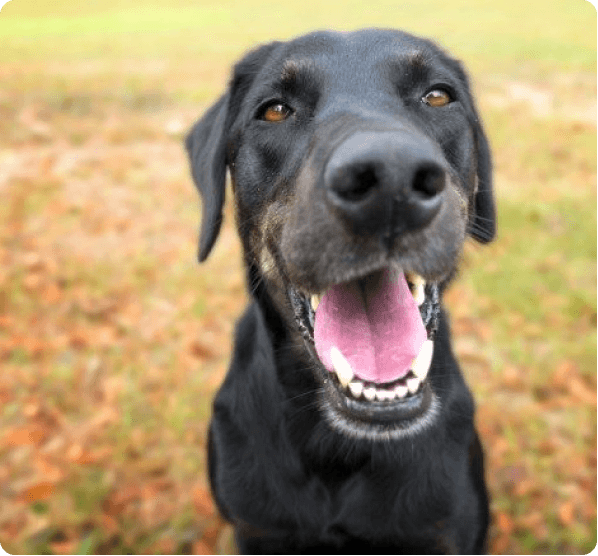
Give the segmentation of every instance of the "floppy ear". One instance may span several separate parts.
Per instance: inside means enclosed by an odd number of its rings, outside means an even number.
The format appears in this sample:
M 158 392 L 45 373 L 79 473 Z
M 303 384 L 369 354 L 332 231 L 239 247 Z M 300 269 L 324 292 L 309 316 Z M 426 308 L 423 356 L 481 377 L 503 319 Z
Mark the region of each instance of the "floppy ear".
M 475 189 L 473 195 L 469 227 L 469 234 L 480 243 L 488 243 L 494 239 L 496 232 L 496 220 L 495 207 L 492 184 L 492 165 L 490 147 L 475 105 L 468 76 L 462 63 L 449 57 L 447 61 L 459 75 L 468 93 L 468 101 L 470 112 L 469 119 L 473 129 L 477 163 Z
M 470 229 L 470 233 L 474 239 L 482 243 L 488 243 L 494 239 L 496 231 L 496 222 L 495 205 L 492 186 L 492 167 L 490 149 L 487 139 L 478 118 L 475 131 L 475 137 L 477 152 L 477 186 L 474 198 L 474 212 L 472 216 L 473 220 Z
M 225 126 L 227 118 L 229 93 L 221 97 L 193 127 L 186 139 L 186 146 L 190 161 L 193 178 L 202 198 L 202 217 L 198 257 L 201 263 L 206 259 L 213 246 L 219 232 L 222 221 L 222 214 L 225 192 L 226 160 L 226 147 Z
M 276 41 L 261 46 L 249 52 L 235 67 L 228 91 L 217 101 L 193 127 L 186 139 L 186 147 L 190 160 L 193 178 L 202 198 L 202 217 L 198 257 L 201 263 L 207 258 L 217 238 L 222 222 L 222 214 L 225 195 L 225 180 L 226 176 L 228 131 L 237 117 L 244 97 L 262 66 L 273 49 L 281 43 Z

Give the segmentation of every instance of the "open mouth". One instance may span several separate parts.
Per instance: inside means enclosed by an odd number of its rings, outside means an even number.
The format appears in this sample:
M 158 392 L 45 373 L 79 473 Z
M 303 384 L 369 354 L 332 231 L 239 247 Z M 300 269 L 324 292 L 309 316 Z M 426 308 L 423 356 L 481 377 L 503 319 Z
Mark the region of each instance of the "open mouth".
M 384 268 L 357 279 L 332 286 L 320 295 L 306 296 L 292 289 L 289 293 L 298 326 L 314 362 L 324 390 L 324 399 L 327 411 L 332 412 L 332 422 L 355 436 L 369 436 L 379 431 L 387 435 L 393 431 L 405 432 L 433 410 L 435 397 L 427 378 L 432 359 L 440 306 L 437 283 L 428 283 L 418 274 Z

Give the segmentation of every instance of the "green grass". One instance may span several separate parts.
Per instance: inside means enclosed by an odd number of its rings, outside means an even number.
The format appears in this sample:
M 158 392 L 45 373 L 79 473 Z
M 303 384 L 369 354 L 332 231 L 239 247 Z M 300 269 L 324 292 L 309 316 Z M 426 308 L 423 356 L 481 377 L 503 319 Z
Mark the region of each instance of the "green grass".
M 496 553 L 586 553 L 596 545 L 596 11 L 588 1 L 502 0 L 334 1 L 306 0 L 300 3 L 178 0 L 171 2 L 12 0 L 0 10 L 0 333 L 0 482 L 10 485 L 0 493 L 0 542 L 5 549 L 19 553 L 176 552 L 233 550 L 231 530 L 215 517 L 194 490 L 205 483 L 205 442 L 212 395 L 227 367 L 233 323 L 246 300 L 230 205 L 216 249 L 202 268 L 196 262 L 198 203 L 182 145 L 184 130 L 223 92 L 232 63 L 252 45 L 320 28 L 396 27 L 435 38 L 468 66 L 494 155 L 498 218 L 498 240 L 489 246 L 467 245 L 460 278 L 446 296 L 455 334 L 455 347 L 478 402 L 478 424 L 486 448 L 494 521 L 489 548 Z M 25 427 L 45 431 L 44 440 L 13 446 L 4 441 Z M 54 484 L 53 494 L 25 497 L 46 480 Z M 31 251 L 41 256 L 41 265 L 26 262 Z
M 462 56 L 475 58 L 474 62 L 497 68 L 496 63 L 511 70 L 513 64 L 536 64 L 544 70 L 561 64 L 570 70 L 595 68 L 595 46 L 596 42 L 595 11 L 591 4 L 582 0 L 561 0 L 548 6 L 541 0 L 525 2 L 492 2 L 488 0 L 462 0 L 446 3 L 430 0 L 404 2 L 378 1 L 369 10 L 358 0 L 341 3 L 312 0 L 286 6 L 250 0 L 242 2 L 197 2 L 178 0 L 175 7 L 148 1 L 138 4 L 109 1 L 77 5 L 76 9 L 66 2 L 27 2 L 18 0 L 5 5 L 0 20 L 0 37 L 11 41 L 11 47 L 3 50 L 4 59 L 43 59 L 52 58 L 59 41 L 61 58 L 79 58 L 117 56 L 155 56 L 156 52 L 171 59 L 218 53 L 229 56 L 250 43 L 295 35 L 316 28 L 332 28 L 343 30 L 371 26 L 400 27 L 413 32 L 440 37 L 448 47 L 458 50 Z

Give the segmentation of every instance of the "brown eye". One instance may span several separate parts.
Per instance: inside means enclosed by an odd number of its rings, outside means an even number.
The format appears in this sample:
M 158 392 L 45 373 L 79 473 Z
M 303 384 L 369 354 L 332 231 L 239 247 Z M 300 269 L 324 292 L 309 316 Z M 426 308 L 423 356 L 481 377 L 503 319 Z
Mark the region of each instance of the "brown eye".
M 422 101 L 432 107 L 440 107 L 444 106 L 448 104 L 452 101 L 450 94 L 446 91 L 442 89 L 434 89 L 427 93 L 423 98 Z
M 267 107 L 264 111 L 261 117 L 264 120 L 270 122 L 280 122 L 286 120 L 291 114 L 291 110 L 285 104 L 281 103 L 274 103 Z

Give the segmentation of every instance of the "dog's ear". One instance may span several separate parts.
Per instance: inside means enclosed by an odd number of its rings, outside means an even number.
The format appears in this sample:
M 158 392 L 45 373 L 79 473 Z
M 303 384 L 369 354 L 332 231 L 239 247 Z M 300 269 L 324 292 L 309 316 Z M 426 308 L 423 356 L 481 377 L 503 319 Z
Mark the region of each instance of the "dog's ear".
M 204 261 L 211 250 L 219 232 L 222 221 L 222 214 L 225 192 L 226 163 L 225 156 L 226 145 L 225 128 L 230 94 L 226 93 L 207 112 L 193 127 L 186 139 L 186 146 L 191 166 L 192 176 L 202 198 L 202 215 L 199 248 L 199 260 Z
M 201 263 L 207 258 L 217 238 L 222 222 L 222 214 L 225 195 L 225 183 L 227 162 L 227 147 L 229 132 L 240 110 L 243 99 L 255 77 L 274 47 L 281 43 L 273 42 L 262 46 L 248 53 L 235 67 L 228 91 L 215 103 L 193 127 L 186 139 L 186 147 L 190 161 L 193 178 L 202 199 L 202 214 L 198 258 Z
M 469 228 L 469 234 L 480 243 L 488 243 L 494 239 L 496 232 L 496 217 L 492 181 L 492 164 L 490 148 L 472 94 L 468 76 L 462 63 L 449 57 L 447 61 L 455 70 L 460 77 L 466 89 L 468 96 L 468 108 L 470 125 L 473 129 L 476 155 L 477 161 L 476 178 L 472 201 Z
M 470 233 L 473 238 L 482 243 L 488 243 L 494 239 L 496 232 L 496 217 L 495 206 L 492 183 L 492 166 L 490 148 L 479 118 L 476 113 L 476 120 L 474 138 L 475 138 L 477 154 L 477 184 L 474 199 L 474 209 L 470 226 Z

